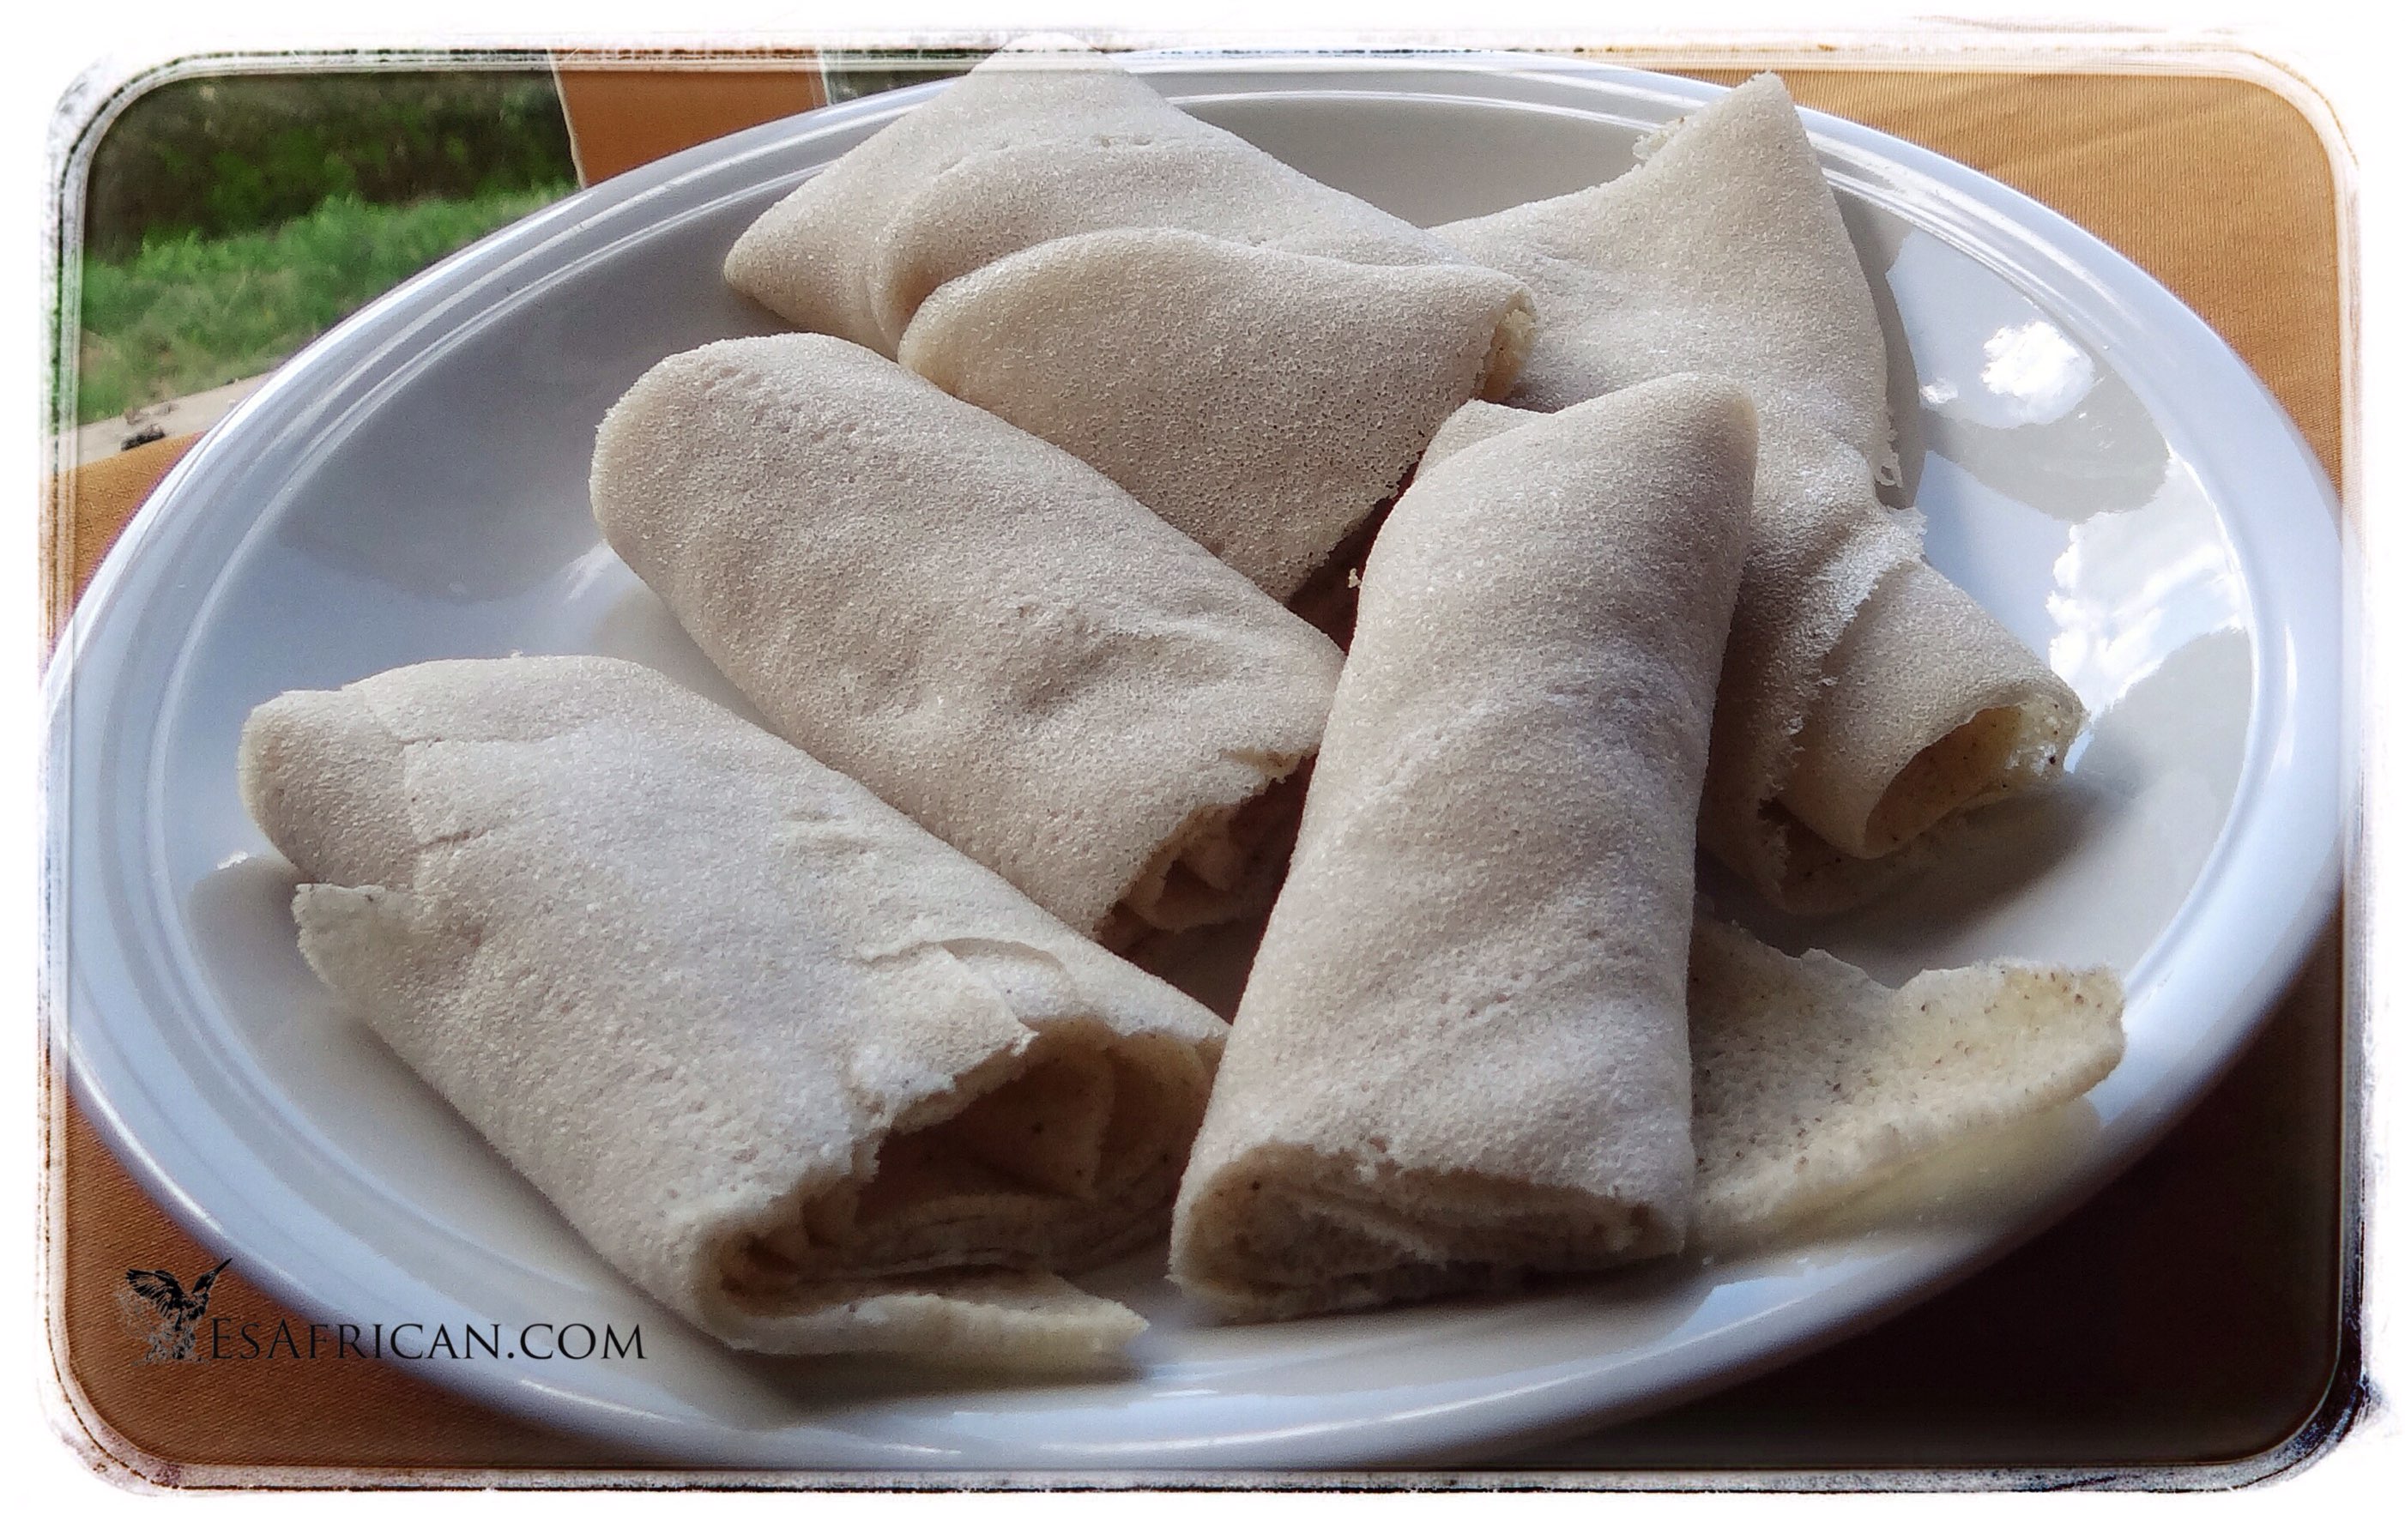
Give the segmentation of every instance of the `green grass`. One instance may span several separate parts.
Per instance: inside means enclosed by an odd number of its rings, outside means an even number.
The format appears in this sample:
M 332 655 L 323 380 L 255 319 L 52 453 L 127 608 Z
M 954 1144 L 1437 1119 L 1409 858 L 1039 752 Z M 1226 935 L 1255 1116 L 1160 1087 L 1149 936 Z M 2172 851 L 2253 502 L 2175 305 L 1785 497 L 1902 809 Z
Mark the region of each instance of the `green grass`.
M 329 198 L 313 212 L 271 230 L 209 238 L 190 235 L 150 243 L 123 262 L 85 259 L 77 419 L 87 423 L 262 372 L 281 362 L 334 323 L 443 256 L 573 189 L 559 186 L 384 206 L 345 195 Z

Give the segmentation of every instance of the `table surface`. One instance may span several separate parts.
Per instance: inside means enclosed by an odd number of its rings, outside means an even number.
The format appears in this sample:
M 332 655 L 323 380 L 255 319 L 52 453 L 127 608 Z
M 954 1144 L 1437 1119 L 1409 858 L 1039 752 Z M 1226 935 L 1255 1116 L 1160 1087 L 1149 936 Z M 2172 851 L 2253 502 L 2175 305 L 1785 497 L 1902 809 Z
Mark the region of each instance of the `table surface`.
M 1848 1340 L 1681 1407 L 1448 1474 L 1467 1484 L 1727 1482 L 2131 1480 L 2151 1485 L 2233 1479 L 2296 1457 L 2356 1382 L 2342 1155 L 2348 1077 L 2340 931 L 2334 923 L 2252 1048 L 2154 1152 L 2060 1224 L 1947 1293 Z M 2228 74 L 1825 67 L 1783 73 L 1797 100 L 1925 145 L 2016 186 L 2112 243 L 2201 313 L 2271 385 L 2338 482 L 2346 361 L 2341 177 L 2310 119 L 2274 90 Z M 53 1359 L 78 1441 L 94 1463 L 146 1479 L 187 1486 L 596 1478 L 645 1469 L 642 1459 L 488 1410 L 372 1360 L 145 1365 L 118 1300 L 127 1267 L 162 1267 L 186 1279 L 213 1263 L 133 1182 L 49 1074 L 45 1218 Z M 569 58 L 559 71 L 582 168 L 589 179 L 824 99 L 814 72 L 583 67 Z M 124 522 L 192 440 L 163 441 L 72 471 L 55 486 L 44 525 L 52 634 Z M 224 1308 L 257 1316 L 275 1309 L 234 1267 L 218 1285 Z M 1760 63 L 1734 53 L 1681 71 L 1733 83 Z

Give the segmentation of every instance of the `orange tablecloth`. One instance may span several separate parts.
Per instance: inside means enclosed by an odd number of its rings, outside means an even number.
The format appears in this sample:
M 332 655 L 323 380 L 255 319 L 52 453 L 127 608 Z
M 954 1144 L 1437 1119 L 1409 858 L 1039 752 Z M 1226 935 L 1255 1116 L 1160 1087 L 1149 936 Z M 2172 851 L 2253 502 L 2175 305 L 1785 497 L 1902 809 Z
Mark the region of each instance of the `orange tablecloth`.
M 1512 1481 L 1560 1471 L 2082 1468 L 2267 1459 L 2353 1372 L 2340 1313 L 2342 1023 L 2338 947 L 2328 939 L 2255 1048 L 2157 1152 L 2064 1223 L 1973 1280 L 1885 1325 L 1752 1382 L 1642 1421 L 1537 1449 L 1470 1478 Z M 1926 72 L 1817 68 L 1785 74 L 1798 99 L 1930 147 L 2029 192 L 2113 243 L 2206 316 L 2279 395 L 2335 479 L 2342 469 L 2342 233 L 2329 152 L 2299 110 L 2263 86 L 2232 78 L 2161 74 Z M 190 1484 L 483 1479 L 636 1469 L 638 1459 L 464 1402 L 383 1364 L 354 1359 L 148 1365 L 116 1301 L 127 1267 L 162 1267 L 188 1280 L 212 1261 L 132 1182 L 61 1091 L 51 1102 L 48 1235 L 58 1290 L 52 1341 L 76 1422 L 96 1465 Z M 576 68 L 561 72 L 587 175 L 600 175 L 820 100 L 807 62 L 771 74 Z M 190 442 L 165 441 L 88 467 L 55 497 L 47 528 L 54 622 L 148 489 Z M 218 1295 L 230 1315 L 274 1315 L 236 1262 Z M 1742 78 L 1751 63 L 1732 55 L 1709 78 Z

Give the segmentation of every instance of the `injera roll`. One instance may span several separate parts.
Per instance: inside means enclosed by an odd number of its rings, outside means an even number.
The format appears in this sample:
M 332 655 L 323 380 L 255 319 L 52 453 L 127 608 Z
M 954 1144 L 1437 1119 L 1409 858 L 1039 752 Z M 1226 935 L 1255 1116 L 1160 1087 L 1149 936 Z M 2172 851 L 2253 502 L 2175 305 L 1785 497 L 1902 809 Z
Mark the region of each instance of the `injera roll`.
M 726 281 L 799 327 L 842 336 L 892 356 L 919 304 L 945 283 L 1032 245 L 1084 231 L 1136 226 L 1187 229 L 1250 245 L 1381 264 L 1460 260 L 1430 233 L 1314 180 L 1234 135 L 1178 110 L 1141 79 L 1102 55 L 1067 40 L 1035 38 L 994 55 L 810 177 L 748 228 L 725 259 Z
M 886 1351 L 1039 1365 L 1091 1360 L 1142 1328 L 1140 1318 L 1055 1276 L 1120 1253 L 1158 1230 L 1202 1105 L 1219 1024 L 1201 1006 L 1073 933 L 1006 884 L 795 749 L 639 665 L 598 658 L 527 658 L 418 664 L 332 692 L 288 693 L 253 712 L 240 746 L 243 795 L 266 833 L 307 876 L 293 905 L 310 966 L 567 1217 L 601 1255 L 681 1316 L 732 1345 L 771 1352 Z
M 1170 1267 L 1179 1285 L 1230 1316 L 1276 1317 L 1510 1283 L 1527 1271 L 1594 1268 L 1680 1247 L 1694 1178 L 1685 1001 L 1695 825 L 1717 675 L 1745 545 L 1755 421 L 1742 391 L 1692 376 L 1650 383 L 1521 426 L 1425 469 L 1397 504 L 1364 568 L 1356 641 L 1337 692 L 1290 877 L 1271 917 L 1177 1206 Z
M 1524 286 L 1498 272 L 1461 265 L 1376 266 L 1250 245 L 1173 229 L 1100 231 L 1037 245 L 947 283 L 920 308 L 900 342 L 899 361 L 944 388 L 1079 456 L 1281 601 L 1288 599 L 1375 511 L 1390 500 L 1441 424 L 1469 399 L 1508 390 L 1535 326 Z
M 1800 911 L 1837 909 L 1868 897 L 1910 869 L 1909 841 L 1949 814 L 2037 787 L 2054 777 L 2083 717 L 2076 697 L 2019 642 L 1921 561 L 1916 524 L 1881 507 L 1875 483 L 1893 480 L 1883 343 L 1867 282 L 1794 106 L 1775 77 L 1760 76 L 1657 137 L 1634 171 L 1586 190 L 1442 227 L 1437 233 L 1469 257 L 1527 281 L 1542 323 L 1512 403 L 1548 411 L 1669 372 L 1705 369 L 1740 381 L 1752 392 L 1762 421 L 1752 550 L 1733 628 L 1701 828 L 1707 847 L 1776 902 Z M 1959 666 L 1921 667 L 1952 648 Z
M 1086 464 L 858 346 L 824 335 L 726 341 L 670 357 L 643 376 L 600 425 L 591 483 L 594 513 L 609 541 L 749 700 L 789 739 L 1012 881 L 1079 931 L 1128 940 L 1146 927 L 1172 930 L 1265 910 L 1283 867 L 1299 786 L 1279 787 L 1315 750 L 1342 656 L 1327 639 Z

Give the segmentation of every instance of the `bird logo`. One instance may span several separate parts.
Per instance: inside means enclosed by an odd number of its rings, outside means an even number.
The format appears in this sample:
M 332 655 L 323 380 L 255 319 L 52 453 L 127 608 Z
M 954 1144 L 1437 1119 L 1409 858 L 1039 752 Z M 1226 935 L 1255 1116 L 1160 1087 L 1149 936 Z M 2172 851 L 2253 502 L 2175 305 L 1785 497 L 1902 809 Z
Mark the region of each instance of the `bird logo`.
M 146 1302 L 157 1323 L 146 1333 L 147 1351 L 143 1362 L 187 1362 L 197 1358 L 196 1328 L 206 1312 L 214 1283 L 231 1262 L 228 1257 L 199 1275 L 188 1289 L 172 1274 L 161 1269 L 129 1268 L 124 1279 L 133 1295 Z

